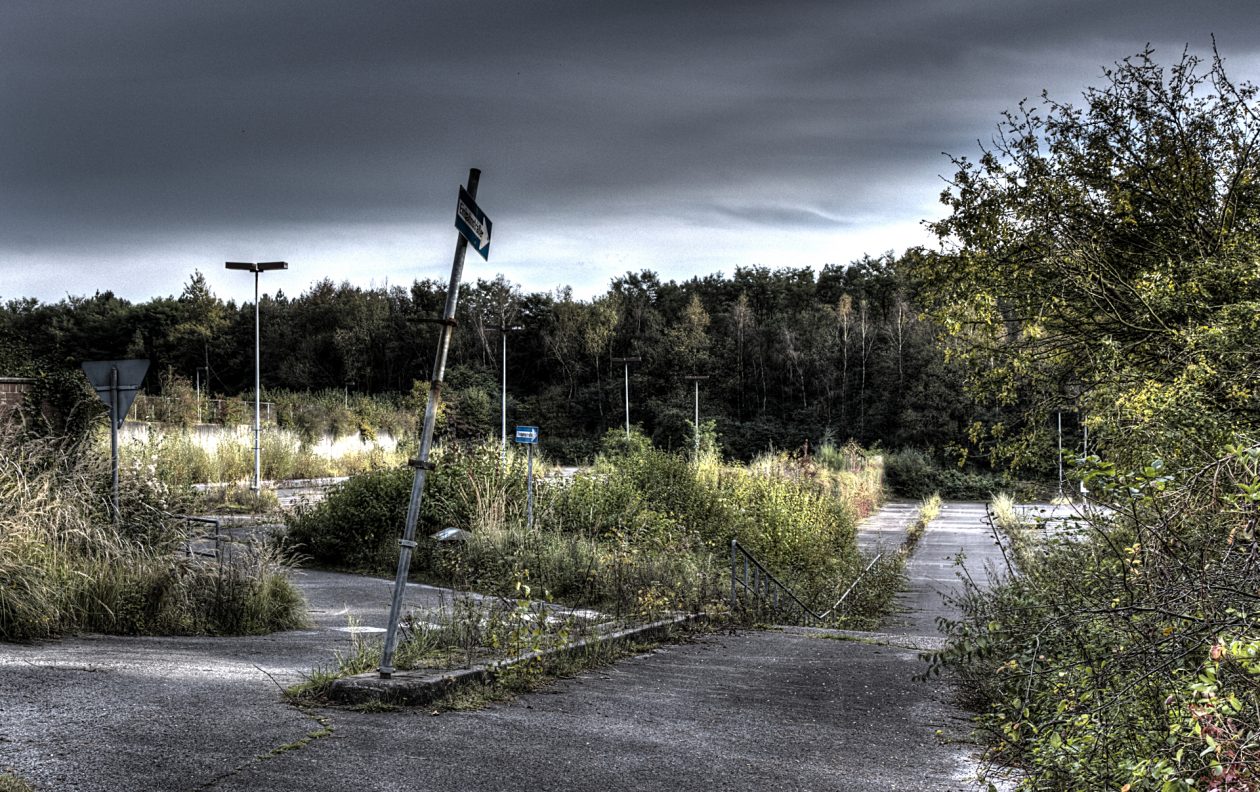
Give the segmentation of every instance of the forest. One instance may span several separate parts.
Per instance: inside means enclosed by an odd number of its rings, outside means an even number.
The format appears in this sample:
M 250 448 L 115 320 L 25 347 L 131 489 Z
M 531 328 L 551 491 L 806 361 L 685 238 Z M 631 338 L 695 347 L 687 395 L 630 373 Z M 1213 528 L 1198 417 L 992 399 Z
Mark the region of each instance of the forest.
M 624 425 L 626 376 L 630 391 L 630 420 L 663 449 L 682 449 L 694 441 L 695 375 L 699 376 L 701 431 L 711 434 L 727 456 L 744 459 L 767 450 L 803 450 L 828 442 L 926 449 L 941 465 L 977 458 L 973 426 L 1000 420 L 1000 410 L 978 408 L 963 391 L 961 370 L 948 362 L 940 328 L 919 310 L 906 264 L 922 254 L 912 250 L 814 269 L 743 268 L 677 283 L 645 271 L 614 276 L 605 294 L 578 300 L 568 288 L 529 293 L 500 276 L 471 278 L 462 285 L 446 380 L 447 434 L 475 439 L 499 434 L 504 326 L 507 330 L 508 422 L 541 426 L 547 453 L 566 462 L 588 459 L 605 430 Z M 218 395 L 252 394 L 254 305 L 225 302 L 211 293 L 201 272 L 194 272 L 180 295 L 133 303 L 106 292 L 47 304 L 31 299 L 9 299 L 0 310 L 0 371 L 10 377 L 61 372 L 74 392 L 79 360 L 143 357 L 152 361 L 145 389 L 155 396 L 174 381 L 202 380 Z M 323 280 L 295 298 L 280 293 L 260 299 L 262 391 L 337 391 L 399 399 L 430 378 L 447 284 L 419 279 L 409 287 L 369 288 Z M 1049 423 L 1038 466 L 1054 466 Z

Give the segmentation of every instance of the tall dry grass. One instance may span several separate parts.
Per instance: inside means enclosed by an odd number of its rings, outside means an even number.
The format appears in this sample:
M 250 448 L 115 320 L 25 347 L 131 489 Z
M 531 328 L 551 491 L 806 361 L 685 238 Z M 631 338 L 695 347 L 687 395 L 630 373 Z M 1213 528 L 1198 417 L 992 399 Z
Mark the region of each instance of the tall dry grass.
M 285 576 L 283 559 L 271 551 L 238 553 L 230 563 L 181 553 L 182 528 L 170 515 L 146 500 L 143 483 L 129 476 L 123 495 L 125 520 L 116 526 L 110 518 L 108 503 L 108 460 L 98 454 L 92 441 L 22 438 L 13 429 L 0 432 L 0 610 L 0 640 L 24 640 L 84 631 L 129 634 L 254 633 L 299 626 L 306 620 L 302 598 Z

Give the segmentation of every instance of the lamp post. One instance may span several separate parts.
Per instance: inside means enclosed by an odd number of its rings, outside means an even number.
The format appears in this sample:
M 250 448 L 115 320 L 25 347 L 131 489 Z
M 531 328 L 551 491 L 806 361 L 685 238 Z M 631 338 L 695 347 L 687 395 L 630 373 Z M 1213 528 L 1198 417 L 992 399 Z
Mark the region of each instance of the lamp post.
M 630 439 L 630 413 L 629 392 L 628 369 L 630 363 L 637 363 L 641 362 L 641 358 L 637 356 L 631 357 L 612 357 L 612 363 L 622 363 L 624 366 L 625 388 L 625 428 L 627 439 Z
M 254 472 L 252 488 L 256 496 L 260 490 L 260 421 L 261 409 L 260 386 L 260 345 L 259 278 L 260 272 L 288 269 L 288 262 L 278 261 L 276 262 L 225 262 L 225 268 L 231 270 L 240 270 L 252 272 L 255 276 L 255 409 L 254 436 Z
M 507 446 L 506 429 L 506 394 L 507 374 L 506 341 L 508 332 L 522 330 L 521 326 L 503 324 L 495 327 L 501 332 L 502 346 L 502 377 L 501 400 L 501 461 L 506 465 L 506 450 Z
M 698 460 L 700 448 L 699 404 L 698 393 L 699 381 L 708 379 L 710 375 L 686 375 L 684 379 L 693 381 L 695 386 L 695 420 L 693 424 L 695 440 L 695 456 Z
M 200 366 L 195 370 L 196 380 L 196 392 L 197 420 L 200 425 L 202 421 L 201 380 L 201 372 L 206 371 L 206 378 L 207 392 L 209 388 L 209 368 Z

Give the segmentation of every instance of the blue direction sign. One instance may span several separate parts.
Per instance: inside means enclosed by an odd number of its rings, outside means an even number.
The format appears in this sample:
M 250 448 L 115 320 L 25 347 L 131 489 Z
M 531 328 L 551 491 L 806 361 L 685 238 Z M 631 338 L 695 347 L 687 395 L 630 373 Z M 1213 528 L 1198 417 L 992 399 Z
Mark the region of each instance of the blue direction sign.
M 539 437 L 539 429 L 535 426 L 517 426 L 515 429 L 515 442 L 522 444 L 537 444 Z
M 455 226 L 468 242 L 487 261 L 491 239 L 491 221 L 477 205 L 465 188 L 460 186 L 455 222 Z

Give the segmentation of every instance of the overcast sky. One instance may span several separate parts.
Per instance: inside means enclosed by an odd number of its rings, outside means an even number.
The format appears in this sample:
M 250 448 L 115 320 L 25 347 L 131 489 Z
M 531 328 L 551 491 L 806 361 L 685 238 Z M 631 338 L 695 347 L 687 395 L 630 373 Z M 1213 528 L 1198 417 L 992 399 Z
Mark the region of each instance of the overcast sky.
M 263 290 L 299 294 L 320 278 L 377 286 L 450 276 L 455 196 L 470 167 L 483 169 L 478 201 L 494 223 L 490 261 L 469 254 L 466 280 L 503 274 L 533 291 L 571 285 L 581 297 L 602 291 L 617 274 L 646 267 L 676 279 L 753 265 L 818 267 L 929 242 L 920 221 L 941 216 L 938 196 L 951 169 L 943 152 L 972 155 L 994 129 L 1001 111 L 1047 88 L 1058 99 L 1075 99 L 1110 64 L 1152 43 L 1162 64 L 1174 61 L 1184 47 L 1208 56 L 1213 33 L 1233 79 L 1260 81 L 1260 12 L 1254 2 L 974 0 L 572 2 L 392 0 L 261 2 L 3 0 L 0 10 L 0 299 L 29 295 L 47 301 L 108 290 L 133 300 L 177 294 L 196 268 L 224 298 L 253 300 L 250 276 L 222 269 L 224 260 L 288 260 L 289 271 L 263 275 Z

